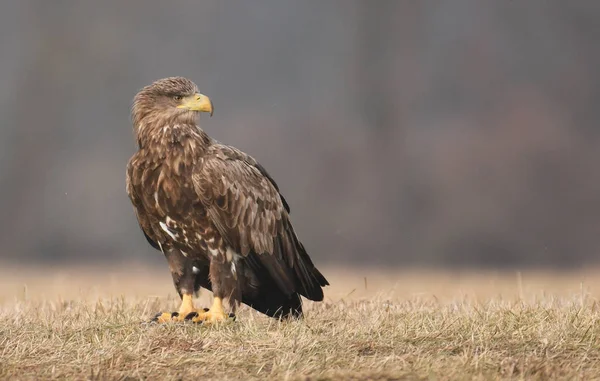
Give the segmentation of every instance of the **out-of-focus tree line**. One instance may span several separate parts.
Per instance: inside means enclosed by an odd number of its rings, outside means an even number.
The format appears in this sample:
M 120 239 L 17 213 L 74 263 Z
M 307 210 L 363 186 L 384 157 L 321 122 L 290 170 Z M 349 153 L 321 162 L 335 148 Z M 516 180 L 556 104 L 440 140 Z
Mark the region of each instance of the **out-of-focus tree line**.
M 164 260 L 144 241 L 125 191 L 125 166 L 134 149 L 129 116 L 130 101 L 139 88 L 163 76 L 182 75 L 193 79 L 215 104 L 214 118 L 202 118 L 201 125 L 213 137 L 254 155 L 275 178 L 292 207 L 292 219 L 301 238 L 317 262 L 458 266 L 579 265 L 600 260 L 600 154 L 600 1 L 366 1 L 337 0 L 317 1 L 122 1 L 86 2 L 15 0 L 0 4 L 0 259 L 22 262 L 66 260 Z

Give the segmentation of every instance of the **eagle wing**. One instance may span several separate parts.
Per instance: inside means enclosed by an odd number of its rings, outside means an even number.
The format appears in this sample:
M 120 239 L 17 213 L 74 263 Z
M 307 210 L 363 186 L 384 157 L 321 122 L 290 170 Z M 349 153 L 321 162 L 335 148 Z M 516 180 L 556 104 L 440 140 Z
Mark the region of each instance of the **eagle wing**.
M 289 219 L 289 207 L 272 178 L 258 162 L 248 155 L 230 146 L 215 144 L 211 146 L 193 175 L 193 181 L 196 192 L 207 210 L 207 215 L 218 231 L 225 243 L 244 258 L 246 263 L 257 273 L 267 271 L 280 289 L 288 295 L 297 292 L 312 300 L 323 300 L 322 286 L 328 285 L 327 281 L 315 267 L 303 246 L 296 235 Z
M 150 221 L 146 213 L 141 197 L 137 193 L 134 188 L 132 182 L 133 181 L 132 176 L 132 159 L 128 164 L 126 174 L 126 190 L 129 197 L 133 205 L 139 225 L 146 239 L 151 246 L 157 250 L 162 251 L 159 244 L 150 237 L 149 234 L 152 230 L 151 231 Z

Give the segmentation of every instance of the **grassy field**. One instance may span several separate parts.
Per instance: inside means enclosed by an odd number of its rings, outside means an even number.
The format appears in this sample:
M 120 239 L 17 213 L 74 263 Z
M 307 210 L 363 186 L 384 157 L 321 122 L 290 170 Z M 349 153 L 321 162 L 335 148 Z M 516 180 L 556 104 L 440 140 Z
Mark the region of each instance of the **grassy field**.
M 600 294 L 600 271 L 569 273 L 466 272 L 462 273 L 390 270 L 323 269 L 332 284 L 327 290 L 325 303 L 306 303 L 306 319 L 299 322 L 277 322 L 245 308 L 240 309 L 236 323 L 214 327 L 205 327 L 188 324 L 149 324 L 143 323 L 160 310 L 176 310 L 178 305 L 166 266 L 158 269 L 129 265 L 116 270 L 103 268 L 35 269 L 4 268 L 0 272 L 0 379 L 275 379 L 279 380 L 376 379 L 482 379 L 594 379 L 600 377 L 600 323 L 597 298 Z M 209 306 L 211 294 L 204 293 L 196 305 Z

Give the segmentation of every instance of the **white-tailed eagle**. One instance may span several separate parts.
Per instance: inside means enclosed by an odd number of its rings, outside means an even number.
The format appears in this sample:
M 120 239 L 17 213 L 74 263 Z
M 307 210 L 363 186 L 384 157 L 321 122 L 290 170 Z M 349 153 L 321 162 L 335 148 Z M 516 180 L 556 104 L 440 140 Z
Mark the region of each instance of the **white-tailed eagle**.
M 135 96 L 132 109 L 133 130 L 138 149 L 128 162 L 126 187 L 140 226 L 150 245 L 164 253 L 182 303 L 178 312 L 158 314 L 155 320 L 160 322 L 190 320 L 194 322 L 213 322 L 225 320 L 230 316 L 223 307 L 223 301 L 228 300 L 233 313 L 240 301 L 271 317 L 298 317 L 302 315 L 301 295 L 313 301 L 323 301 L 323 287 L 329 283 L 315 266 L 294 231 L 289 217 L 290 209 L 274 180 L 254 158 L 233 147 L 222 144 L 210 138 L 198 125 L 199 112 L 213 113 L 212 103 L 208 97 L 199 93 L 196 85 L 186 78 L 172 77 L 159 80 L 144 88 Z M 214 293 L 214 301 L 210 309 L 195 309 L 192 299 L 202 286 Z

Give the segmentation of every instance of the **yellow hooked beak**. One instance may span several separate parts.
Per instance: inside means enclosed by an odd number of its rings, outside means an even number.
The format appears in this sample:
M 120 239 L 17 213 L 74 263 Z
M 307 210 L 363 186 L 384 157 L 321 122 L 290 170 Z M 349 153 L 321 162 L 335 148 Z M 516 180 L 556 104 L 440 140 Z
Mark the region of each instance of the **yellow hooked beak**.
M 181 104 L 177 106 L 177 108 L 186 109 L 193 111 L 208 112 L 212 117 L 213 113 L 213 106 L 210 98 L 200 93 L 196 93 L 196 94 L 183 98 Z

